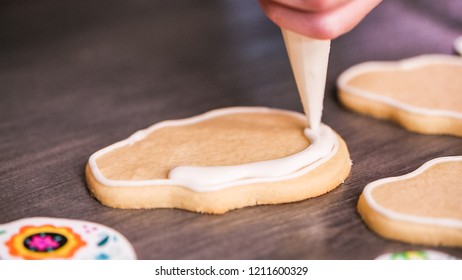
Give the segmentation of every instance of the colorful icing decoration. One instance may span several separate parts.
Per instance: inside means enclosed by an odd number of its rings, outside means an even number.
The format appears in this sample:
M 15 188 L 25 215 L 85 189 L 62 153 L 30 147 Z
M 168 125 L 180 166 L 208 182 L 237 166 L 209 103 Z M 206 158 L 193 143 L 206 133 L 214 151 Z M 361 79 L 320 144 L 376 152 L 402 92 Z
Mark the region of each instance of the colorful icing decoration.
M 104 233 L 104 237 L 97 243 L 98 244 L 96 245 L 100 247 L 106 245 L 109 240 L 109 235 L 105 234 Z
M 0 225 L 0 230 L 3 234 L 0 237 L 0 259 L 28 259 L 32 260 L 41 259 L 136 259 L 136 255 L 132 247 L 126 238 L 116 231 L 103 225 L 83 221 L 64 219 L 38 217 L 18 220 L 7 224 Z
M 67 227 L 56 227 L 51 225 L 36 226 L 25 226 L 20 228 L 19 232 L 13 235 L 5 244 L 9 250 L 9 252 L 12 256 L 21 257 L 25 259 L 44 259 L 67 258 L 71 258 L 77 250 L 86 244 L 80 237 L 78 234 L 74 233 L 72 229 Z
M 179 166 L 171 170 L 167 179 L 137 180 L 114 180 L 106 178 L 102 173 L 97 164 L 97 159 L 107 153 L 126 145 L 131 145 L 143 139 L 156 130 L 166 127 L 187 125 L 197 123 L 223 115 L 243 113 L 272 113 L 276 112 L 293 116 L 305 120 L 305 115 L 284 110 L 272 109 L 261 107 L 237 107 L 214 110 L 201 115 L 185 119 L 164 121 L 156 124 L 146 129 L 138 131 L 128 138 L 96 152 L 89 159 L 89 166 L 95 179 L 106 186 L 124 186 L 137 187 L 161 185 L 180 185 L 197 192 L 209 192 L 237 186 L 261 182 L 281 181 L 301 176 L 321 165 L 335 155 L 338 149 L 339 143 L 335 134 L 330 127 L 324 124 L 320 124 L 317 130 L 305 129 L 305 136 L 310 140 L 311 144 L 308 148 L 296 154 L 283 158 L 258 162 L 229 166 L 194 167 L 190 166 Z
M 418 251 L 408 251 L 384 254 L 377 257 L 376 260 L 452 260 L 456 259 L 456 258 L 447 254 L 440 252 L 428 250 L 420 250 Z
M 111 258 L 106 254 L 102 253 L 98 255 L 94 258 L 97 260 L 108 260 Z

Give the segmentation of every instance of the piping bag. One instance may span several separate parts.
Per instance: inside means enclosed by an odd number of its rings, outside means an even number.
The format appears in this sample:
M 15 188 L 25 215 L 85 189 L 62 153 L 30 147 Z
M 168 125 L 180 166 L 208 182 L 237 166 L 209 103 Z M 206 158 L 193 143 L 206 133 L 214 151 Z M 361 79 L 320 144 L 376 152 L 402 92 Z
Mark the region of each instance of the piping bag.
M 282 33 L 293 73 L 303 106 L 306 117 L 307 116 L 309 128 L 314 131 L 318 131 L 321 121 L 327 72 L 328 61 L 330 49 L 330 40 L 323 40 L 313 39 L 282 28 Z

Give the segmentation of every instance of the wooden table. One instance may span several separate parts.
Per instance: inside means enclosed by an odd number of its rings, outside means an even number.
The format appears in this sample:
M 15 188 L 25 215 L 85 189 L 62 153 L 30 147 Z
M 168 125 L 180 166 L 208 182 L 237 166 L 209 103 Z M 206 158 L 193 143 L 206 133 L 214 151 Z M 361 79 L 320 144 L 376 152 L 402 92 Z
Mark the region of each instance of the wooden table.
M 380 178 L 408 173 L 434 157 L 462 154 L 462 139 L 448 136 L 428 136 L 411 133 L 387 122 L 376 120 L 347 111 L 337 102 L 335 81 L 339 74 L 351 65 L 364 61 L 398 59 L 425 53 L 453 53 L 452 42 L 462 31 L 462 21 L 457 11 L 462 10 L 460 1 L 425 1 L 388 0 L 367 17 L 354 31 L 333 41 L 328 78 L 323 120 L 341 134 L 348 144 L 354 164 L 351 174 L 344 184 L 322 197 L 283 205 L 250 207 L 219 216 L 203 215 L 180 210 L 118 210 L 103 206 L 89 195 L 84 178 L 84 167 L 89 156 L 96 151 L 158 121 L 192 116 L 216 108 L 232 106 L 265 106 L 302 111 L 280 32 L 262 13 L 256 0 L 94 1 L 47 1 L 6 1 L 0 7 L 0 224 L 24 217 L 43 216 L 88 220 L 114 227 L 131 240 L 140 259 L 373 259 L 381 253 L 414 249 L 435 249 L 462 258 L 462 249 L 422 247 L 382 239 L 370 231 L 362 222 L 356 211 L 357 199 L 366 183 Z

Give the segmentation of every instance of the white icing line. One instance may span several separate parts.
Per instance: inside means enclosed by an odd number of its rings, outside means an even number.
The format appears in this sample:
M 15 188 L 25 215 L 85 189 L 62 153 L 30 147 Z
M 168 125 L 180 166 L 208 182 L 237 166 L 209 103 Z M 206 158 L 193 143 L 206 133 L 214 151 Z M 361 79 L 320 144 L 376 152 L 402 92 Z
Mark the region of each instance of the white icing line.
M 164 121 L 156 124 L 143 130 L 138 131 L 128 138 L 100 150 L 93 154 L 89 159 L 89 166 L 96 180 L 104 185 L 114 187 L 136 187 L 162 185 L 173 185 L 186 187 L 194 191 L 199 192 L 215 191 L 234 186 L 265 182 L 271 182 L 292 179 L 303 175 L 321 165 L 333 156 L 337 152 L 339 144 L 338 140 L 333 131 L 325 125 L 321 125 L 324 132 L 319 142 L 324 142 L 323 137 L 330 135 L 334 138 L 330 149 L 326 149 L 322 144 L 324 154 L 320 154 L 317 159 L 307 162 L 302 166 L 295 166 L 295 168 L 303 168 L 294 170 L 290 173 L 277 176 L 256 178 L 232 178 L 230 182 L 208 183 L 187 182 L 183 179 L 164 179 L 142 180 L 111 180 L 104 177 L 96 162 L 99 157 L 111 151 L 126 145 L 130 145 L 141 140 L 154 131 L 161 128 L 169 126 L 182 126 L 196 123 L 219 116 L 230 114 L 243 113 L 267 113 L 276 112 L 292 116 L 300 119 L 306 121 L 306 117 L 304 115 L 290 111 L 260 107 L 254 107 L 250 108 L 242 107 L 229 108 L 214 110 L 201 115 L 185 119 Z M 311 153 L 318 151 L 309 148 L 300 153 L 307 154 L 307 150 Z M 247 167 L 254 165 L 259 165 L 263 162 L 249 163 Z M 219 167 L 201 167 L 205 170 L 211 170 Z M 297 153 L 292 157 L 299 157 Z M 282 162 L 286 163 L 284 157 Z M 310 133 L 308 136 L 313 137 Z M 277 160 L 266 162 L 273 162 Z
M 301 152 L 279 159 L 263 161 L 231 166 L 200 167 L 192 166 L 181 166 L 173 168 L 169 173 L 168 178 L 179 181 L 183 185 L 193 186 L 199 188 L 202 186 L 210 186 L 251 178 L 277 177 L 286 175 L 291 173 L 319 160 L 324 156 L 330 153 L 335 142 L 336 137 L 327 126 L 324 125 L 319 128 L 319 132 L 314 133 L 312 130 L 306 129 L 305 134 L 311 141 L 311 145 Z
M 461 36 L 457 38 L 456 39 L 454 42 L 454 47 L 457 52 L 461 55 L 462 55 L 462 36 Z
M 447 117 L 462 119 L 462 113 L 447 110 L 435 109 L 430 109 L 414 106 L 389 97 L 377 95 L 372 92 L 359 89 L 347 84 L 351 79 L 364 73 L 378 71 L 391 71 L 415 69 L 424 66 L 435 64 L 444 64 L 460 66 L 462 67 L 462 59 L 458 57 L 446 55 L 424 55 L 398 61 L 384 62 L 364 62 L 351 67 L 342 73 L 337 80 L 337 84 L 338 88 L 342 89 L 348 94 L 352 94 L 367 99 L 377 101 L 402 110 L 423 115 Z
M 372 196 L 372 192 L 375 188 L 387 183 L 405 180 L 416 177 L 429 168 L 439 163 L 458 161 L 462 161 L 462 156 L 453 156 L 449 157 L 443 157 L 434 159 L 427 162 L 413 172 L 400 176 L 381 179 L 368 184 L 363 191 L 364 197 L 369 206 L 379 213 L 390 219 L 401 221 L 423 224 L 457 228 L 462 229 L 462 220 L 450 218 L 441 218 L 425 217 L 409 214 L 405 214 L 394 211 L 380 205 Z

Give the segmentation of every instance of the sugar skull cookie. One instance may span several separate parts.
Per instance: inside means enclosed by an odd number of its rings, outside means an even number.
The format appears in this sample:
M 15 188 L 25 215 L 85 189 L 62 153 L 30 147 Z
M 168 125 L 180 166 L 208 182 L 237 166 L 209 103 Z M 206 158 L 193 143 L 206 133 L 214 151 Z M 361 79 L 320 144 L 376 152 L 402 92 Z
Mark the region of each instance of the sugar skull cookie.
M 0 225 L 0 259 L 27 259 L 31 260 L 48 259 L 136 259 L 136 255 L 130 243 L 125 237 L 115 230 L 103 225 L 85 221 L 40 217 L 23 219 Z

